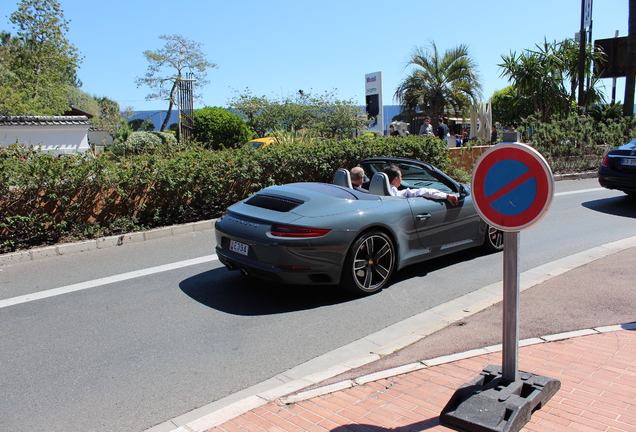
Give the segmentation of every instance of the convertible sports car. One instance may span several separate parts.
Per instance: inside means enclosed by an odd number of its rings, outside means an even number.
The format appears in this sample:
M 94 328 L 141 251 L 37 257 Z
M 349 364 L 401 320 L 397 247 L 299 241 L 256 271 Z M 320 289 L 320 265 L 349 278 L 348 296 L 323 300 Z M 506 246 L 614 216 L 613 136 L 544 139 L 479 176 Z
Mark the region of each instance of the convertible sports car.
M 489 226 L 479 217 L 473 204 L 469 186 L 458 183 L 428 163 L 404 158 L 371 158 L 360 162 L 366 173 L 369 194 L 352 189 L 348 170 L 338 170 L 333 184 L 305 182 L 269 187 L 234 205 L 215 223 L 216 251 L 221 262 L 230 270 L 239 270 L 243 275 L 291 284 L 339 284 L 359 294 L 371 294 L 379 291 L 388 283 L 393 272 L 411 264 L 475 246 L 482 246 L 491 251 L 503 250 L 503 233 Z M 433 188 L 459 196 L 459 205 L 423 198 L 404 198 L 391 195 L 387 176 L 381 171 L 390 164 L 399 166 L 403 175 L 401 188 Z

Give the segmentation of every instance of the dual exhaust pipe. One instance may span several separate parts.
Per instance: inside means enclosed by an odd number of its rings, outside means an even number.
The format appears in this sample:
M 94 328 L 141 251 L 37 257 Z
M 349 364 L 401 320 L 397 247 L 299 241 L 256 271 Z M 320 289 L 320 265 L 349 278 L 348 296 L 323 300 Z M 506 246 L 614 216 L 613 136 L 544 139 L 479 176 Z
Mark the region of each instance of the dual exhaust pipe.
M 245 277 L 249 276 L 249 273 L 247 269 L 243 268 L 244 267 L 239 268 L 233 263 L 229 261 L 226 261 L 225 265 L 227 269 L 232 271 L 238 269 L 241 275 Z

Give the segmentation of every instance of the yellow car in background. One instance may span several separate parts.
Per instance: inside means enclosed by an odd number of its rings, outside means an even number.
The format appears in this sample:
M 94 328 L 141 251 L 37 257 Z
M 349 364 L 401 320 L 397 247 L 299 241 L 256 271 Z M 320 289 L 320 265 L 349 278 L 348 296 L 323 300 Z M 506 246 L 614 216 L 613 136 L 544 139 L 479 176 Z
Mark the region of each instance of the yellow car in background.
M 252 146 L 255 148 L 263 148 L 268 146 L 272 144 L 279 144 L 279 140 L 275 137 L 265 137 L 261 138 L 258 138 L 250 141 L 246 144 Z

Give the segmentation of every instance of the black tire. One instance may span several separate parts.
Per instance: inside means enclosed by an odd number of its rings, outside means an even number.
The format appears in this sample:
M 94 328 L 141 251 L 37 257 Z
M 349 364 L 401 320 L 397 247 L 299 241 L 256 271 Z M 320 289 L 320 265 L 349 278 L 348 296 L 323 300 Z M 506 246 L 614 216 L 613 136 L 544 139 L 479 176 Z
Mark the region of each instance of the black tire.
M 341 284 L 345 288 L 357 294 L 369 295 L 380 291 L 388 282 L 395 268 L 395 248 L 389 236 L 380 231 L 370 231 L 357 238 L 352 245 L 348 253 L 343 270 Z
M 504 246 L 504 235 L 503 231 L 498 230 L 494 228 L 489 225 L 487 225 L 483 247 L 490 252 L 497 252 L 503 250 Z

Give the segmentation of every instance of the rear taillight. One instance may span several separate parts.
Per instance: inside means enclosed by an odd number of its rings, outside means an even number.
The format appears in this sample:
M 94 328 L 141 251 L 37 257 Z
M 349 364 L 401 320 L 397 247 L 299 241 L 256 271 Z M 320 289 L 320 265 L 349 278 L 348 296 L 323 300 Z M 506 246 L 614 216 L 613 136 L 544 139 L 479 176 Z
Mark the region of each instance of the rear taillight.
M 608 166 L 608 157 L 609 156 L 605 155 L 601 163 L 601 165 L 606 166 Z
M 298 227 L 282 225 L 272 225 L 271 232 L 270 230 L 271 235 L 279 237 L 300 238 L 314 238 L 321 237 L 325 235 L 332 230 L 326 229 L 308 228 L 302 227 Z

